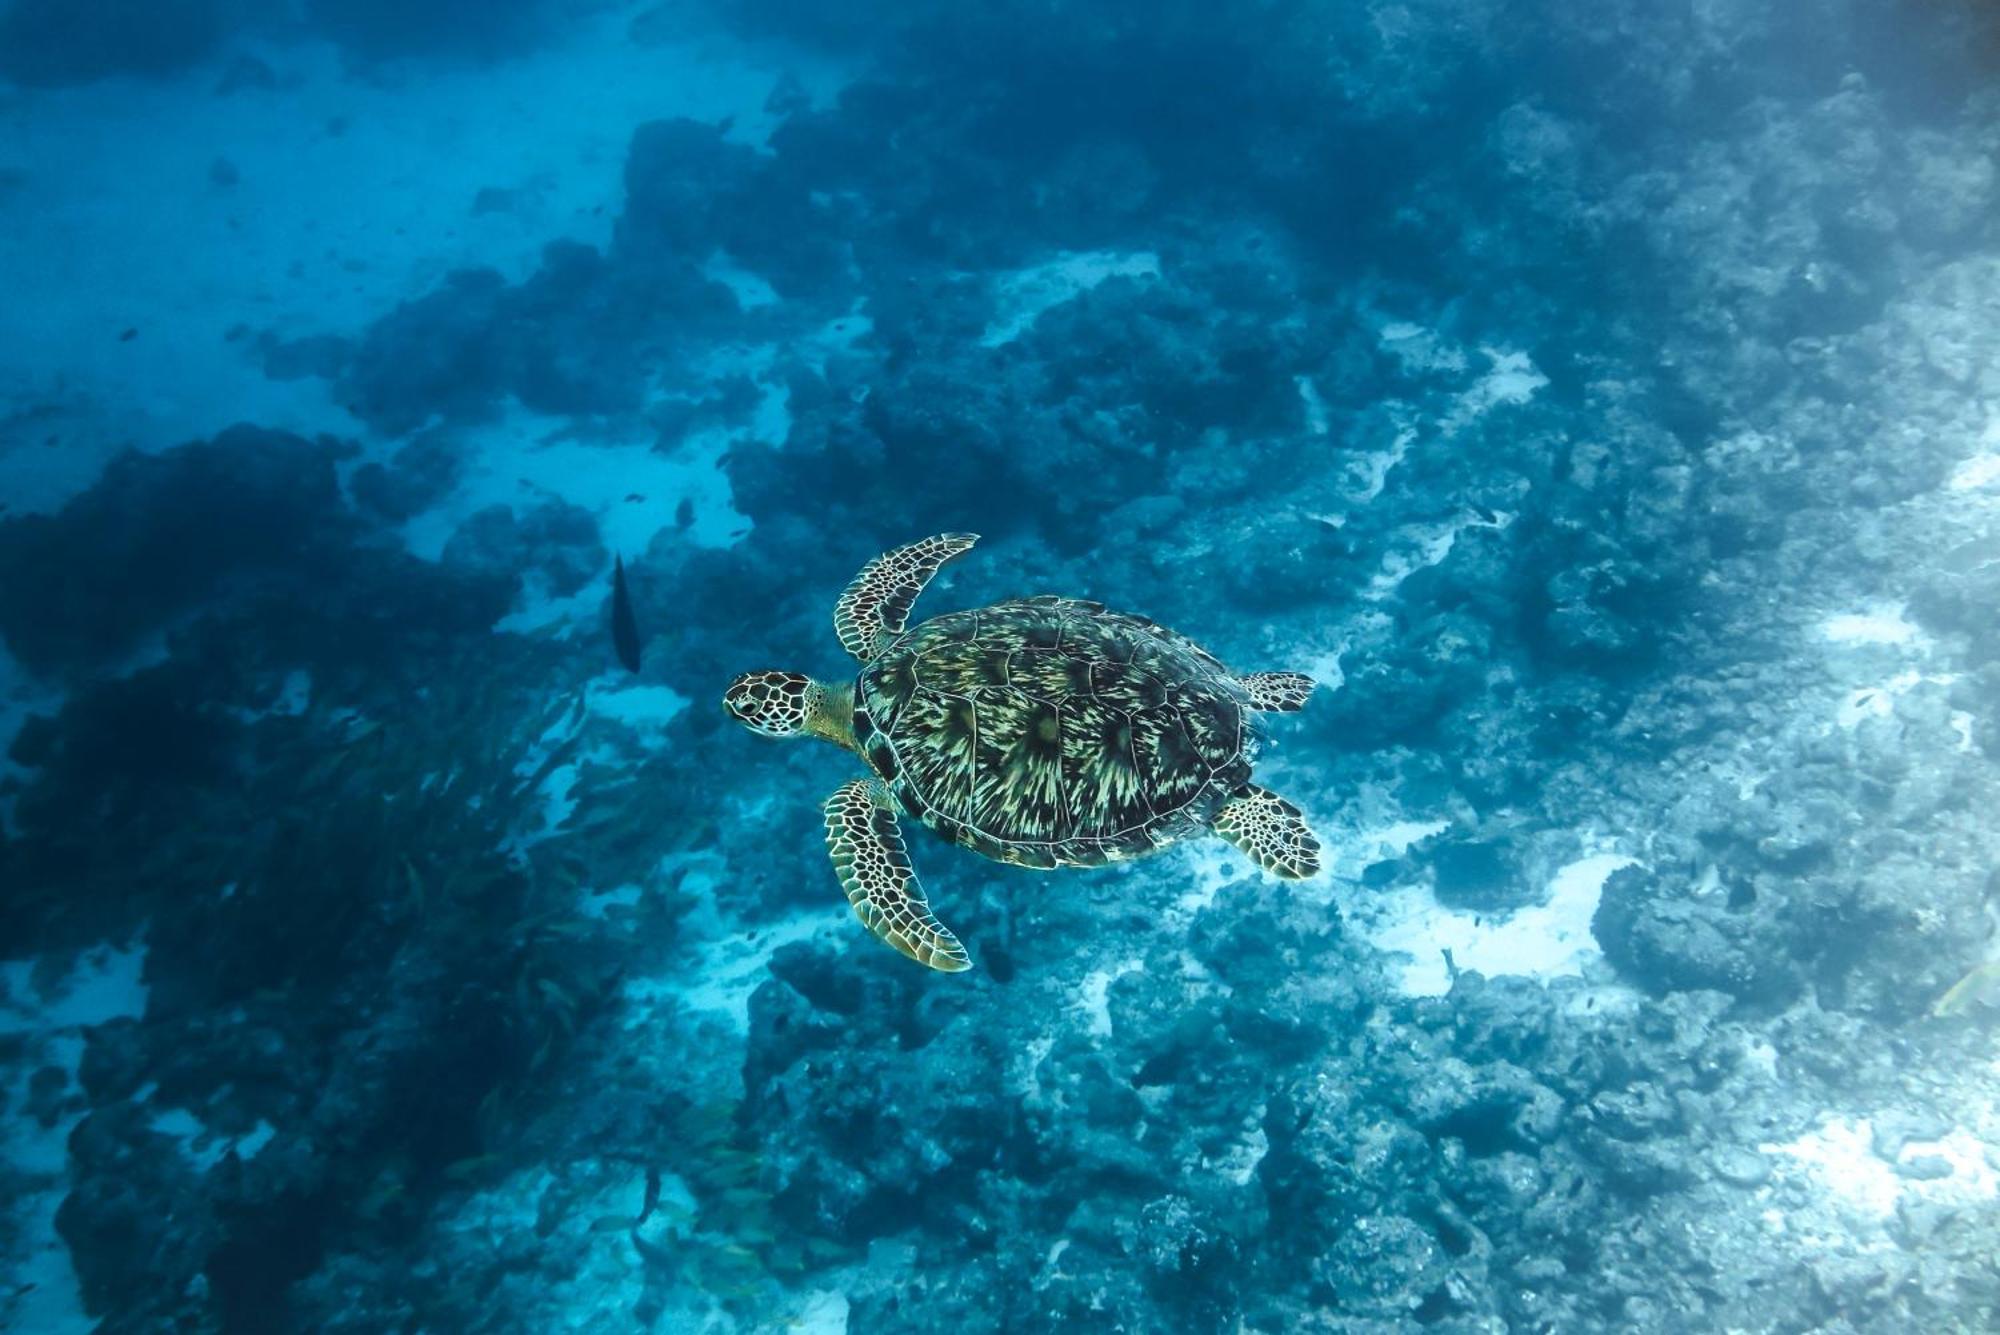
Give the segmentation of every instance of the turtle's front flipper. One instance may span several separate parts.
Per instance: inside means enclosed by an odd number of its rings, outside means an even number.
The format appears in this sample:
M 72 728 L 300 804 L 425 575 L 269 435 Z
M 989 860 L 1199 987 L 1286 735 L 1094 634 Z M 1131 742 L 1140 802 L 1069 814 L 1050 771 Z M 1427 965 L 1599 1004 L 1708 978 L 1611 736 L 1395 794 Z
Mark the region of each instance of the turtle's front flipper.
M 913 960 L 944 972 L 968 970 L 971 960 L 957 938 L 934 918 L 915 876 L 888 797 L 879 781 L 855 780 L 843 785 L 824 804 L 829 853 L 856 915 L 873 934 Z
M 943 564 L 973 547 L 978 535 L 948 533 L 899 548 L 874 559 L 863 568 L 838 601 L 834 616 L 836 632 L 845 650 L 866 663 L 892 638 L 902 632 L 915 599 Z
M 1303 708 L 1316 685 L 1315 679 L 1300 673 L 1279 671 L 1248 674 L 1239 678 L 1240 684 L 1248 691 L 1252 708 L 1268 712 L 1295 712 Z
M 1319 869 L 1320 844 L 1296 806 L 1269 790 L 1250 783 L 1220 807 L 1214 820 L 1214 831 L 1268 871 L 1287 879 L 1302 879 L 1315 875 Z

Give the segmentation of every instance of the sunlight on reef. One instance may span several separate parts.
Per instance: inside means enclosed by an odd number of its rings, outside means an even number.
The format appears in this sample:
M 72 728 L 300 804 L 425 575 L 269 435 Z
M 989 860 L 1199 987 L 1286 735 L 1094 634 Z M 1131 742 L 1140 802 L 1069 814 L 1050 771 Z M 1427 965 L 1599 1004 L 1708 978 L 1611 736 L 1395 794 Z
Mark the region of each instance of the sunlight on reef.
M 715 547 L 740 540 L 749 522 L 731 509 L 728 484 L 718 465 L 727 440 L 703 441 L 676 458 L 660 453 L 649 440 L 637 439 L 616 446 L 576 437 L 566 421 L 515 410 L 508 421 L 480 434 L 474 467 L 438 506 L 414 518 L 405 526 L 405 537 L 413 552 L 432 560 L 442 556 L 450 538 L 465 520 L 488 507 L 529 503 L 547 495 L 581 507 L 599 519 L 605 536 L 619 551 L 642 552 L 657 533 L 674 524 L 675 510 L 685 502 L 692 508 L 692 540 Z M 534 629 L 548 618 L 522 613 L 519 629 Z
M 1904 1199 L 1972 1208 L 1994 1200 L 2000 1191 L 1993 1160 L 2000 1159 L 2000 1146 L 1957 1126 L 1937 1138 L 1890 1141 L 1866 1118 L 1829 1117 L 1820 1127 L 1789 1142 L 1759 1145 L 1760 1152 L 1792 1161 L 1840 1210 L 1877 1227 L 1891 1219 Z M 1772 1223 L 1805 1232 L 1828 1224 L 1809 1213 L 1794 1219 L 1775 1209 L 1767 1214 Z
M 1114 277 L 1157 277 L 1160 271 L 1158 257 L 1150 253 L 1117 254 L 1110 251 L 1063 255 L 1038 265 L 1003 275 L 994 280 L 1000 312 L 981 336 L 983 346 L 996 347 L 1014 341 L 1047 311 Z
M 1920 642 L 1921 635 L 1918 629 L 1906 619 L 1904 605 L 1886 604 L 1866 612 L 1836 615 L 1823 623 L 1822 630 L 1826 638 L 1836 643 L 1914 646 Z

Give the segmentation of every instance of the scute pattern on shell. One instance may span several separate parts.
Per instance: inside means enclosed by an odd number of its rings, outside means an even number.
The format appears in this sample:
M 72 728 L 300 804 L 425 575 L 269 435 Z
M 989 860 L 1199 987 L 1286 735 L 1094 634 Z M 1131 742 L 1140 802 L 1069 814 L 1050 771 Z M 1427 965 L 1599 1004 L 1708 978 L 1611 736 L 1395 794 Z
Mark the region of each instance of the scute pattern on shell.
M 1220 663 L 1191 641 L 1151 622 L 1079 600 L 1037 597 L 941 616 L 908 631 L 862 669 L 857 684 L 855 726 L 861 749 L 906 811 L 957 842 L 1000 860 L 1034 866 L 1091 865 L 1141 853 L 1204 828 L 1216 807 L 1248 779 L 1251 747 L 1245 691 Z

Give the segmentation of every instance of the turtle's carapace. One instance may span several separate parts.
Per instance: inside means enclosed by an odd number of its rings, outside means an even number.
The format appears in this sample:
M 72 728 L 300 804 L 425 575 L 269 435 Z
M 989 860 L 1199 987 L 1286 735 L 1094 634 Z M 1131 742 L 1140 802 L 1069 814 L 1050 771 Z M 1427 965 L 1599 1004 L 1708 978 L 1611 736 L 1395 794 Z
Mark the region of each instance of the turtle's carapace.
M 740 675 L 725 692 L 723 706 L 738 722 L 767 737 L 816 736 L 856 753 L 874 774 L 842 786 L 822 807 L 829 853 L 854 912 L 873 934 L 905 955 L 942 972 L 969 968 L 967 950 L 930 910 L 898 823 L 910 817 L 951 843 L 1004 863 L 1031 868 L 1088 867 L 1146 855 L 1186 837 L 1220 836 L 1273 875 L 1294 880 L 1318 874 L 1321 849 L 1298 806 L 1251 781 L 1256 715 L 1301 710 L 1315 685 L 1296 672 L 1234 673 L 1196 643 L 1154 622 L 1078 599 L 1047 596 L 1004 601 L 907 626 L 913 602 L 938 569 L 973 546 L 973 534 L 946 534 L 891 551 L 867 565 L 839 600 L 833 615 L 837 637 L 861 665 L 855 679 L 819 681 L 795 672 L 763 671 Z

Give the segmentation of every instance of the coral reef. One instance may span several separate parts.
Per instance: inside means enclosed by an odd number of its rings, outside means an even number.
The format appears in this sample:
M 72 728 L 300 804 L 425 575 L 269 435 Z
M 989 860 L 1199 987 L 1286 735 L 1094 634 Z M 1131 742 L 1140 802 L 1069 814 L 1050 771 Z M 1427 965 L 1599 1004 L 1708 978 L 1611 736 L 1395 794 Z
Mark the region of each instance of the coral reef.
M 715 8 L 701 49 L 841 70 L 830 93 L 785 81 L 745 126 L 665 116 L 630 128 L 619 213 L 480 266 L 442 265 L 351 329 L 275 328 L 230 354 L 349 413 L 351 441 L 242 426 L 114 463 L 61 509 L 0 516 L 0 702 L 33 699 L 0 767 L 0 1035 L 11 1183 L 53 1222 L 89 1319 L 115 1330 L 1596 1331 L 1979 1331 L 2000 1320 L 2000 1134 L 1986 993 L 1938 1001 L 1995 956 L 2000 641 L 1993 626 L 2000 225 L 1991 19 L 1943 5 L 1902 22 L 1846 0 L 1779 13 L 1627 3 L 1520 15 L 1474 0 L 1352 7 L 1002 3 L 983 11 L 762 2 Z M 1322 689 L 1272 730 L 1259 766 L 1326 834 L 1328 872 L 1284 885 L 1213 845 L 1048 877 L 913 839 L 919 872 L 980 966 L 956 978 L 916 970 L 854 925 L 820 847 L 819 804 L 855 761 L 760 745 L 712 706 L 731 673 L 766 666 L 841 671 L 828 611 L 860 562 L 896 542 L 957 528 L 986 536 L 926 594 L 917 615 L 1043 591 L 1090 596 L 1173 625 L 1239 668 L 1310 671 Z M 530 3 L 462 32 L 461 7 L 314 3 L 304 12 L 376 74 L 404 56 L 489 59 L 559 42 Z M 632 576 L 646 671 L 616 670 L 602 606 L 614 553 Z M 694 17 L 618 11 L 637 38 Z

